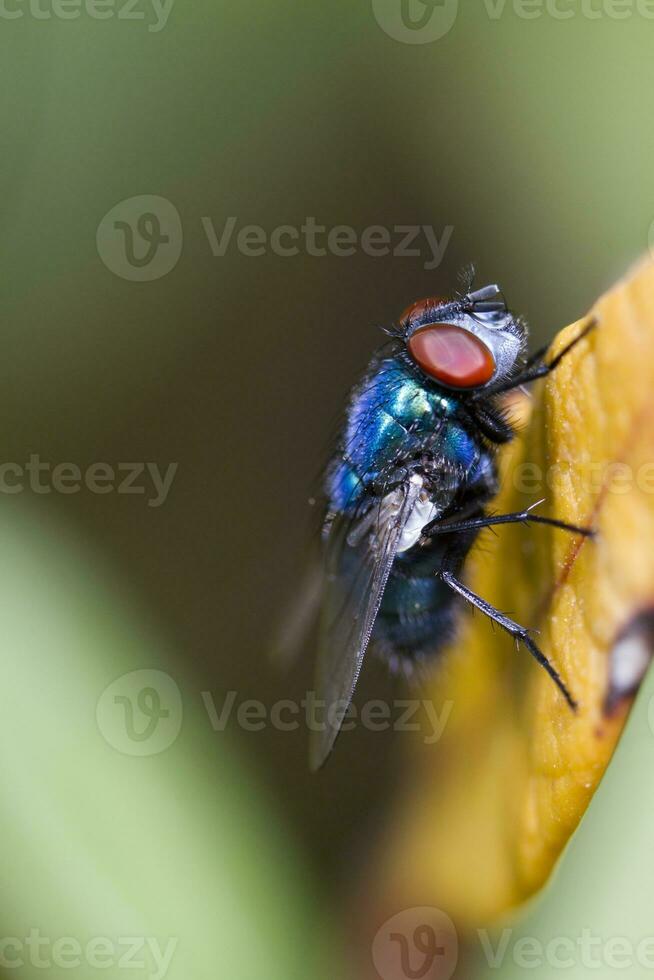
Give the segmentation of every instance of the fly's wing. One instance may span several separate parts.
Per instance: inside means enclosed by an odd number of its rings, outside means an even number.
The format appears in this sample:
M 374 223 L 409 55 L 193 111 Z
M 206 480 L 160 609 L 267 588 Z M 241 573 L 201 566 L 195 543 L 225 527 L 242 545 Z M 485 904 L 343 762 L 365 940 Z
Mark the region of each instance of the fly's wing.
M 378 501 L 361 517 L 355 520 L 337 516 L 331 526 L 327 543 L 323 600 L 316 678 L 316 695 L 319 702 L 325 701 L 325 713 L 318 730 L 311 731 L 310 766 L 314 771 L 323 765 L 332 749 L 351 701 L 401 536 L 420 491 L 420 484 L 408 481 Z

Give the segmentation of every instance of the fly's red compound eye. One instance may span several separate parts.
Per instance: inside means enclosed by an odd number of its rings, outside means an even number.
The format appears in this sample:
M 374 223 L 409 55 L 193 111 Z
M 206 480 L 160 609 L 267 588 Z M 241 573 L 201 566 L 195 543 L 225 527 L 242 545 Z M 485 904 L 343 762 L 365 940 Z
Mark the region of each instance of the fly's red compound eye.
M 418 329 L 408 340 L 408 349 L 413 359 L 427 375 L 449 386 L 461 388 L 470 388 L 484 385 L 492 379 L 496 367 L 493 354 L 477 336 L 454 324 L 436 323 Z

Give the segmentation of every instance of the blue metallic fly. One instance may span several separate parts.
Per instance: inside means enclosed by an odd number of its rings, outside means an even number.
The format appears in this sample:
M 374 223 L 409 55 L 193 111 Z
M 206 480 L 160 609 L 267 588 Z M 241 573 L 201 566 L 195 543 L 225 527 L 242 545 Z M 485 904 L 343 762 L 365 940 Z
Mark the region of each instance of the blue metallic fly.
M 311 767 L 319 768 L 331 752 L 354 692 L 366 651 L 370 645 L 396 671 L 411 672 L 418 665 L 434 658 L 452 633 L 460 600 L 474 606 L 522 643 L 550 676 L 574 711 L 577 705 L 558 673 L 525 629 L 468 589 L 459 578 L 462 565 L 481 527 L 505 523 L 532 521 L 586 536 L 592 532 L 526 511 L 489 517 L 484 508 L 497 490 L 496 452 L 515 436 L 498 396 L 549 373 L 595 324 L 591 324 L 547 364 L 544 349 L 526 361 L 527 325 L 509 311 L 496 284 L 470 292 L 469 284 L 465 293 L 450 301 L 431 297 L 413 304 L 387 333 L 391 339 L 373 357 L 363 377 L 350 396 L 343 430 L 325 478 L 326 514 L 323 531 L 324 567 L 322 574 L 320 632 L 316 683 L 317 695 L 328 707 L 328 724 L 315 736 L 311 749 Z

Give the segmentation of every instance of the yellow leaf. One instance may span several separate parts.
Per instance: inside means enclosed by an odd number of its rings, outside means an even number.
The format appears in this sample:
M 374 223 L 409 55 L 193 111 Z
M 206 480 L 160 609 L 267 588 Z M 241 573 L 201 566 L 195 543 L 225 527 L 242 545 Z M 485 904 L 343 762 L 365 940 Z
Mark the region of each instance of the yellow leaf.
M 485 922 L 526 898 L 542 884 L 582 815 L 611 757 L 640 675 L 628 678 L 640 668 L 632 647 L 612 655 L 617 639 L 640 611 L 654 607 L 654 267 L 649 261 L 597 302 L 590 315 L 598 325 L 535 389 L 528 423 L 502 459 L 503 489 L 492 508 L 498 513 L 516 512 L 544 497 L 538 513 L 598 529 L 592 540 L 543 526 L 506 525 L 483 533 L 466 569 L 466 580 L 474 590 L 524 625 L 540 630 L 537 640 L 580 705 L 574 714 L 544 670 L 481 615 L 468 618 L 427 693 L 438 708 L 451 699 L 451 712 L 441 740 L 433 746 L 418 738 L 403 807 L 379 853 L 383 892 L 398 908 L 432 901 L 464 924 Z M 550 359 L 586 325 L 587 318 L 560 332 L 547 355 Z M 610 680 L 619 666 L 628 676 Z

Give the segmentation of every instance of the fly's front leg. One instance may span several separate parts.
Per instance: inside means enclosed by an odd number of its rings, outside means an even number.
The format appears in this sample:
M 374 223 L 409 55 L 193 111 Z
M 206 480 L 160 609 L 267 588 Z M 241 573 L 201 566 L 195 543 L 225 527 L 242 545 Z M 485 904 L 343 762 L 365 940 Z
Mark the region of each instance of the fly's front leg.
M 546 351 L 540 351 L 529 361 L 522 373 L 510 380 L 494 388 L 481 389 L 477 397 L 484 398 L 493 395 L 500 394 L 529 383 L 545 376 L 552 372 L 569 352 L 597 326 L 597 320 L 593 318 L 588 323 L 575 338 L 571 341 L 548 363 L 538 363 Z
M 504 444 L 511 441 L 515 435 L 515 431 L 512 425 L 502 417 L 499 413 L 488 406 L 480 403 L 475 403 L 473 418 L 476 425 L 490 441 L 497 445 Z
M 525 371 L 530 369 L 535 365 L 542 362 L 551 344 L 545 344 L 529 356 L 524 366 Z
M 526 647 L 532 656 L 547 672 L 559 689 L 572 710 L 576 711 L 577 703 L 572 696 L 555 668 L 533 640 L 529 634 L 528 630 L 505 615 L 460 582 L 450 571 L 444 570 L 439 573 L 439 577 L 449 588 L 460 596 L 468 603 L 480 611 Z

